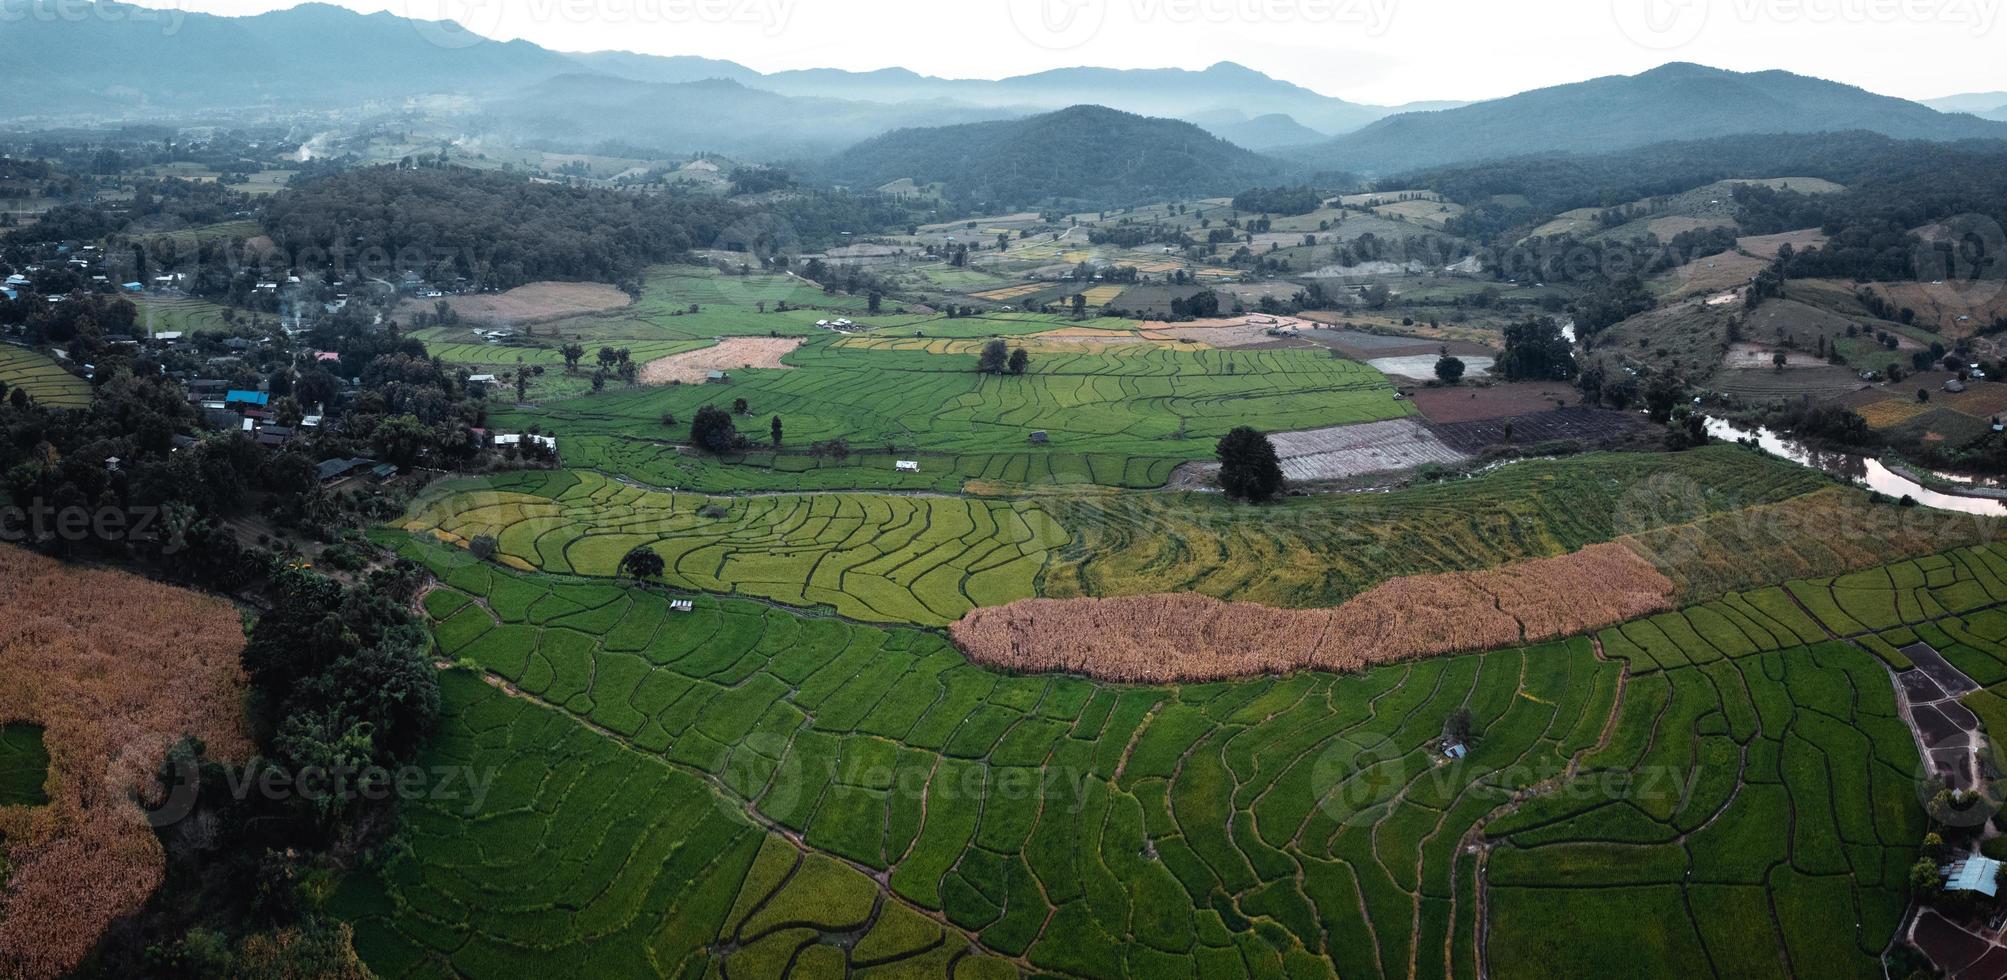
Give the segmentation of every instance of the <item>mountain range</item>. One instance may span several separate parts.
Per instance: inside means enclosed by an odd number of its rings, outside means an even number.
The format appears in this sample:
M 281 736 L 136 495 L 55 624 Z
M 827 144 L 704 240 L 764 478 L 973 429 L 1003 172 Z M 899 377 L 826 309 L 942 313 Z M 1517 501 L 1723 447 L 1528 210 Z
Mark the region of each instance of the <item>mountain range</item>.
M 873 136 L 900 128 L 931 127 L 1006 118 L 1010 113 L 954 103 L 922 102 L 881 103 L 808 96 L 786 96 L 725 78 L 677 82 L 645 82 L 579 72 L 562 75 L 490 102 L 475 121 L 481 131 L 530 143 L 587 149 L 609 143 L 663 151 L 716 151 L 739 159 L 810 162 Z
M 1473 104 L 1435 103 L 1388 107 L 1352 104 L 1226 61 L 1202 70 L 1067 68 L 995 80 L 938 78 L 896 68 L 865 72 L 819 69 L 763 73 L 729 60 L 616 52 L 564 54 L 531 43 L 490 41 L 449 22 L 415 20 L 315 3 L 243 18 L 71 0 L 0 0 L 0 86 L 15 95 L 0 112 L 0 121 L 55 123 L 196 118 L 237 110 L 266 115 L 367 106 L 400 107 L 430 96 L 449 96 L 454 124 L 547 146 L 583 150 L 612 140 L 653 156 L 709 151 L 752 160 L 821 161 L 855 144 L 897 132 L 898 158 L 938 162 L 954 153 L 920 153 L 921 142 L 1005 131 L 958 127 L 1030 119 L 1072 106 L 1099 105 L 1130 115 L 1179 119 L 1227 142 L 1293 161 L 1296 172 L 1341 171 L 1377 174 L 1484 159 L 1555 153 L 1604 153 L 1653 143 L 1741 134 L 1870 131 L 1905 139 L 2007 138 L 2007 93 L 1960 95 L 1923 104 L 1873 94 L 1853 86 L 1777 71 L 1742 74 L 1678 62 L 1633 76 L 1609 76 Z M 1174 156 L 1197 151 L 1188 130 L 1123 124 L 1123 134 L 1168 140 Z M 1219 158 L 1226 172 L 1251 172 L 1249 161 Z M 877 172 L 855 156 L 846 164 L 852 176 Z M 968 189 L 1018 186 L 981 177 Z M 1158 149 L 1141 143 L 1121 150 L 1136 156 Z
M 1394 115 L 1355 132 L 1292 153 L 1297 158 L 1333 167 L 1377 174 L 1474 160 L 1551 153 L 1601 153 L 1661 142 L 1756 133 L 1796 133 L 1864 130 L 1904 139 L 1951 140 L 1969 138 L 2007 139 L 2007 123 L 1941 112 L 1918 103 L 1874 94 L 1856 87 L 1781 71 L 1739 73 L 1686 63 L 1674 63 L 1632 76 L 1612 76 L 1547 88 L 1446 110 Z
M 415 20 L 312 2 L 246 18 L 72 0 L 0 0 L 0 85 L 33 95 L 14 103 L 11 118 L 146 118 L 206 111 L 329 109 L 368 103 L 399 105 L 424 95 L 456 95 L 492 102 L 554 82 L 552 93 L 578 94 L 578 75 L 604 78 L 612 90 L 599 101 L 614 102 L 641 92 L 619 82 L 678 85 L 724 80 L 774 95 L 817 100 L 804 111 L 827 111 L 837 102 L 895 105 L 913 103 L 917 107 L 887 114 L 853 107 L 830 114 L 855 125 L 844 133 L 852 141 L 923 119 L 936 124 L 1026 115 L 1090 102 L 1144 115 L 1213 120 L 1222 130 L 1264 147 L 1311 141 L 1357 129 L 1400 109 L 1352 104 L 1229 62 L 1201 70 L 1068 68 L 997 80 L 939 78 L 897 68 L 863 72 L 817 69 L 763 73 L 730 61 L 688 56 L 662 57 L 624 52 L 560 53 L 529 43 L 488 41 L 450 22 Z M 720 148 L 711 143 L 670 149 Z

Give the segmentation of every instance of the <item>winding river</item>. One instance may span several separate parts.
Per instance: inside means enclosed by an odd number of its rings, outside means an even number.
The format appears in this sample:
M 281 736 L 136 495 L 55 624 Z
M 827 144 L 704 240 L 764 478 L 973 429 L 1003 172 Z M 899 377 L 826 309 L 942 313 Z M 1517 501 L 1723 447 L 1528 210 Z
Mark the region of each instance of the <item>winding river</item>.
M 1846 453 L 1817 451 L 1768 429 L 1744 429 L 1724 420 L 1711 418 L 1707 420 L 1708 435 L 1727 441 L 1751 440 L 1765 452 L 1821 471 L 1893 498 L 1910 497 L 1921 505 L 1937 509 L 1986 516 L 2007 517 L 2007 500 L 1991 497 L 1956 495 L 1933 490 L 1907 476 L 1893 470 L 1878 460 Z M 1970 479 L 1945 475 L 1945 479 L 1970 484 Z

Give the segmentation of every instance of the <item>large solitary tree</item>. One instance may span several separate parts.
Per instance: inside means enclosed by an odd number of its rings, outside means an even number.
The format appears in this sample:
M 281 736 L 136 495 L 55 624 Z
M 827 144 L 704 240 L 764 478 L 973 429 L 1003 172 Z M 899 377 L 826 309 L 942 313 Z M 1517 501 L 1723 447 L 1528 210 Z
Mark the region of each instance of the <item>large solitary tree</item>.
M 620 571 L 638 582 L 660 577 L 665 569 L 665 561 L 659 554 L 646 546 L 637 546 L 624 556 L 620 564 Z
M 698 410 L 693 420 L 691 430 L 692 442 L 701 450 L 715 454 L 726 454 L 738 447 L 738 436 L 732 416 L 724 410 L 715 406 L 705 405 Z
M 1497 370 L 1508 380 L 1571 380 L 1578 370 L 1571 347 L 1559 324 L 1552 317 L 1533 317 L 1506 326 L 1504 333 L 1504 351 L 1497 361 Z
M 1006 370 L 1008 358 L 1007 346 L 1002 339 L 992 339 L 984 344 L 979 357 L 978 369 L 980 373 L 993 374 L 1002 374 Z
M 1284 480 L 1276 451 L 1267 436 L 1250 427 L 1242 426 L 1232 430 L 1217 443 L 1216 453 L 1221 465 L 1220 483 L 1230 497 L 1253 502 L 1263 502 L 1277 495 L 1283 488 Z
M 1458 384 L 1465 374 L 1466 366 L 1461 359 L 1444 353 L 1434 365 L 1434 372 L 1438 379 L 1444 383 L 1450 385 Z

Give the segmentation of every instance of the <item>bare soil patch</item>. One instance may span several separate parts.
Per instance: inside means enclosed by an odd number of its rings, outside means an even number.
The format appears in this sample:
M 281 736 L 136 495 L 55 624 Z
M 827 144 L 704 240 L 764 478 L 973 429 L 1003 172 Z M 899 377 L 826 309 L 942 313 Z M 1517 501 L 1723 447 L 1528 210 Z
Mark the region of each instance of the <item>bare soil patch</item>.
M 633 299 L 618 288 L 603 283 L 557 282 L 530 283 L 498 294 L 474 294 L 449 297 L 444 300 L 464 322 L 480 324 L 511 325 L 543 322 L 567 317 L 627 308 Z M 398 308 L 401 315 L 408 311 L 429 312 L 436 300 L 415 299 L 406 301 Z
M 1450 387 L 1420 388 L 1413 393 L 1413 400 L 1426 418 L 1435 423 L 1453 423 L 1524 416 L 1579 403 L 1581 394 L 1569 384 L 1557 382 L 1520 382 L 1478 386 L 1463 385 Z
M 951 635 L 973 661 L 1015 671 L 1073 673 L 1121 683 L 1199 682 L 1310 669 L 1354 672 L 1375 665 L 1575 635 L 1672 608 L 1673 583 L 1627 547 L 1604 543 L 1558 558 L 1536 559 L 1482 572 L 1413 576 L 1392 580 L 1331 610 L 1288 610 L 1186 594 L 1104 599 L 1035 599 L 975 610 L 951 628 Z
M 781 357 L 801 346 L 801 338 L 738 337 L 722 339 L 715 346 L 657 359 L 643 366 L 639 378 L 643 384 L 702 383 L 711 371 L 727 372 L 751 368 L 781 369 L 788 367 L 781 362 Z
M 1639 438 L 1652 427 L 1639 414 L 1578 405 L 1523 416 L 1431 425 L 1442 442 L 1460 452 L 1475 455 L 1495 446 L 1506 445 L 1528 446 L 1557 441 L 1573 441 L 1592 448 L 1625 444 Z

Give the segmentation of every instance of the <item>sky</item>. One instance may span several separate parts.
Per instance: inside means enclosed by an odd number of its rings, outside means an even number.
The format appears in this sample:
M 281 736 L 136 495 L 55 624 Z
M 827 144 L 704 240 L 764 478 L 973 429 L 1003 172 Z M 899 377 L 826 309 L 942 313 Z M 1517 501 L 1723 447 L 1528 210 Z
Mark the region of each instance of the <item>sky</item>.
M 869 70 L 896 66 L 943 77 L 994 78 L 1072 66 L 1201 68 L 1231 60 L 1337 98 L 1386 105 L 1437 99 L 1477 100 L 1604 75 L 1631 74 L 1671 61 L 1690 61 L 1733 70 L 1785 69 L 1911 99 L 2007 90 L 2007 0 L 571 0 L 331 0 L 361 11 L 458 22 L 489 38 L 526 40 L 560 51 L 618 50 L 727 59 L 763 71 L 818 67 Z M 137 0 L 145 5 L 233 16 L 290 7 L 294 0 Z

